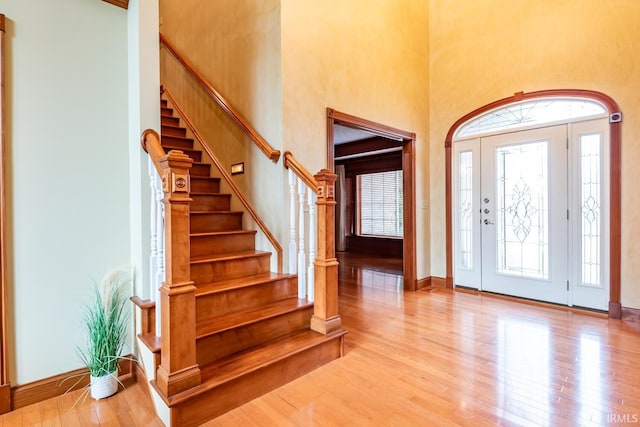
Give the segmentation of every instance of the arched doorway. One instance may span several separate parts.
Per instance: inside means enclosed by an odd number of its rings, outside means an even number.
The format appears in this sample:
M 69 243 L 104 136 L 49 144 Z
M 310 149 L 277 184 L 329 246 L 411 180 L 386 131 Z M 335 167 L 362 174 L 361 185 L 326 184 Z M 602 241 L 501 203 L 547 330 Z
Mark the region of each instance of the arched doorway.
M 567 162 L 557 161 L 556 156 L 573 155 L 570 147 L 577 144 L 572 151 L 579 152 L 580 142 L 572 142 L 562 124 L 582 120 L 564 116 L 559 124 L 554 113 L 527 127 L 526 131 L 531 132 L 535 127 L 549 129 L 553 126 L 560 125 L 556 130 L 558 141 L 554 142 L 538 135 L 519 134 L 515 128 L 522 129 L 524 124 L 510 116 L 493 135 L 491 126 L 483 129 L 483 123 L 502 121 L 520 107 L 540 106 L 542 100 L 582 100 L 600 106 L 601 112 L 608 120 L 608 134 L 606 175 L 607 189 L 602 207 L 607 216 L 606 224 L 607 274 L 603 280 L 609 288 L 608 304 L 601 308 L 608 309 L 610 317 L 620 318 L 620 127 L 621 115 L 615 102 L 609 97 L 598 92 L 578 90 L 550 90 L 528 93 L 519 93 L 477 109 L 459 119 L 450 129 L 445 143 L 447 175 L 447 286 L 454 287 L 454 280 L 462 276 L 460 269 L 456 270 L 456 260 L 461 260 L 461 254 L 454 255 L 457 245 L 455 228 L 460 222 L 454 209 L 459 198 L 456 173 L 459 168 L 460 153 L 471 153 L 473 149 L 460 150 L 454 146 L 455 141 L 469 145 L 469 135 L 484 135 L 484 156 L 478 151 L 476 159 L 478 166 L 481 158 L 489 178 L 484 178 L 486 195 L 480 200 L 479 191 L 472 210 L 476 218 L 468 224 L 478 224 L 484 240 L 483 270 L 497 273 L 491 279 L 508 278 L 509 285 L 522 280 L 522 288 L 541 289 L 555 279 L 555 291 L 560 295 L 577 285 L 566 280 L 559 268 L 572 264 L 578 255 L 579 242 L 575 245 L 563 235 L 578 239 L 580 218 L 574 211 L 573 222 L 562 222 L 564 215 L 568 219 L 573 200 L 579 197 L 579 191 L 575 188 L 577 180 L 567 173 L 563 181 L 563 168 L 570 170 L 577 160 L 568 158 Z M 522 181 L 523 167 L 531 164 L 539 169 L 534 174 L 539 177 L 543 169 L 550 173 L 541 179 L 553 194 L 540 193 L 537 204 L 530 202 L 529 186 Z M 526 251 L 522 243 L 532 229 L 542 238 L 535 242 L 533 252 L 538 252 L 538 259 L 533 262 L 535 271 L 529 275 L 530 262 L 523 269 L 504 262 L 506 258 L 522 257 Z M 518 168 L 517 176 L 509 189 L 496 183 L 509 181 L 508 177 L 494 175 L 498 157 L 502 163 L 515 158 L 515 163 L 503 170 Z M 502 293 L 511 293 L 508 289 L 500 286 L 479 286 L 479 288 Z M 581 276 L 588 268 L 575 267 L 576 274 L 568 272 L 565 277 Z M 516 296 L 538 299 L 540 295 L 514 292 Z M 567 137 L 567 153 L 560 149 L 564 132 Z M 510 235 L 515 244 L 505 246 L 505 235 Z M 551 201 L 553 197 L 567 202 L 567 206 Z M 560 297 L 550 297 L 548 301 L 564 303 Z M 582 117 L 593 118 L 598 115 L 597 111 L 590 115 L 589 111 Z M 502 258 L 486 248 L 501 250 Z M 528 216 L 534 211 L 538 218 L 531 222 Z M 512 217 L 509 225 L 505 219 L 507 210 Z M 508 138 L 499 138 L 498 133 L 509 134 Z M 553 207 L 548 216 L 544 209 Z M 539 160 L 539 166 L 535 166 L 535 155 Z M 509 198 L 511 205 L 505 204 L 505 197 Z M 589 217 L 589 212 L 582 212 L 584 218 Z M 569 188 L 568 193 L 562 194 L 563 188 Z M 503 216 L 502 220 L 496 216 L 500 211 Z M 559 245 L 549 252 L 552 244 Z M 573 305 L 570 297 L 566 304 Z M 568 249 L 561 249 L 564 243 Z M 562 261 L 565 255 L 568 262 Z M 556 159 L 547 163 L 547 159 Z

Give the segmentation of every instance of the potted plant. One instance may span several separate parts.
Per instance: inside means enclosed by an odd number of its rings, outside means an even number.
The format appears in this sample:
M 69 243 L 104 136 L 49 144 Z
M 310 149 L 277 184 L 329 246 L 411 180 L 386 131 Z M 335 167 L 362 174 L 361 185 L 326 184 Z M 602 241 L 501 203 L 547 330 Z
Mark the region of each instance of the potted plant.
M 99 286 L 95 286 L 93 300 L 87 307 L 83 322 L 87 332 L 87 342 L 85 348 L 78 348 L 78 353 L 89 370 L 91 378 L 90 382 L 91 396 L 95 399 L 99 399 L 113 395 L 117 390 L 119 382 L 117 377 L 118 365 L 127 334 L 128 317 L 125 309 L 126 299 L 123 293 L 125 285 L 131 282 L 129 276 L 125 271 L 117 270 L 106 275 Z

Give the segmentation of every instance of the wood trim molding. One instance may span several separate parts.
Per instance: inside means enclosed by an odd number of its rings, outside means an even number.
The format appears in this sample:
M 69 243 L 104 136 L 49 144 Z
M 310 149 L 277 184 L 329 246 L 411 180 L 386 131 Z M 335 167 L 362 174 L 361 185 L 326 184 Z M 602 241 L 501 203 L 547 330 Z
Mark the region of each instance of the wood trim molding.
M 111 4 L 118 6 L 125 9 L 128 9 L 128 6 L 129 0 L 102 0 L 104 1 Z
M 624 307 L 622 308 L 621 309 L 621 320 L 634 323 L 640 323 L 640 309 L 630 308 Z
M 430 276 L 425 278 L 417 280 L 417 290 L 428 288 L 432 288 L 445 289 L 446 287 L 446 279 L 440 277 L 434 276 Z
M 556 97 L 574 97 L 598 101 L 607 109 L 610 115 L 615 113 L 620 114 L 619 106 L 612 98 L 603 93 L 589 90 L 571 89 L 558 89 L 536 91 L 527 93 L 519 92 L 510 97 L 501 99 L 481 107 L 459 118 L 450 128 L 445 139 L 445 157 L 446 225 L 446 263 L 447 287 L 453 287 L 453 281 L 452 202 L 452 143 L 455 132 L 465 122 L 490 110 L 513 103 L 532 99 Z M 620 319 L 622 313 L 621 300 L 621 121 L 610 121 L 610 288 L 609 317 Z
M 8 246 L 7 237 L 6 214 L 7 210 L 6 203 L 6 128 L 5 123 L 6 119 L 5 72 L 5 26 L 6 22 L 5 15 L 1 14 L 0 19 L 0 347 L 0 414 L 10 411 L 9 357 L 8 344 L 8 319 L 7 315 L 8 299 L 7 256 Z
M 81 368 L 22 385 L 16 386 L 10 388 L 11 402 L 11 410 L 13 410 L 43 401 L 63 394 L 68 391 L 77 390 L 86 387 L 89 383 L 89 372 L 87 368 Z M 131 384 L 136 381 L 136 373 L 135 365 L 137 365 L 133 355 L 127 355 L 122 358 L 119 364 L 118 379 L 126 386 Z
M 404 217 L 403 256 L 404 289 L 412 291 L 417 290 L 416 249 L 416 205 L 415 182 L 415 143 L 416 137 L 415 133 L 406 131 L 341 112 L 327 107 L 326 111 L 327 119 L 327 168 L 334 173 L 335 167 L 335 149 L 333 128 L 335 124 L 367 131 L 381 137 L 395 140 L 402 145 L 402 153 L 404 205 L 403 210 Z
M 265 155 L 268 158 L 274 162 L 277 162 L 280 156 L 280 151 L 273 148 L 249 123 L 205 78 L 186 58 L 186 57 L 177 51 L 164 35 L 160 34 L 160 43 L 192 76 L 203 88 L 206 92 L 218 105 L 256 145 Z

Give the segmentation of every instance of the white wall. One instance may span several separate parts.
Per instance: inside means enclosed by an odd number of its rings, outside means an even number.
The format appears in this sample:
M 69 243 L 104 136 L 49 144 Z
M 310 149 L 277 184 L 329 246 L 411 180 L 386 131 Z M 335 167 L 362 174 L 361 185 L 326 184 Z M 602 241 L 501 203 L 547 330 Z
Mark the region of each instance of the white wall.
M 130 263 L 127 65 L 127 11 L 97 0 L 0 0 L 0 12 L 7 17 L 7 134 L 9 262 L 9 333 L 10 380 L 13 385 L 26 383 L 81 367 L 75 348 L 84 341 L 80 323 L 84 304 L 89 301 L 94 279 L 99 281 L 109 266 L 122 266 Z

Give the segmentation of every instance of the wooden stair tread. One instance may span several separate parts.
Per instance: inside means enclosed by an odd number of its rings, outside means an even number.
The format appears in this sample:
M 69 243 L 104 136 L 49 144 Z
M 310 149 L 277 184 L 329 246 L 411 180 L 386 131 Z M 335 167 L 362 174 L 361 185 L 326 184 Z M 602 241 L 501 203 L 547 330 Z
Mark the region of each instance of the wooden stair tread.
M 238 230 L 215 231 L 213 232 L 205 232 L 191 233 L 189 237 L 196 237 L 215 236 L 223 235 L 246 234 L 255 234 L 258 232 L 255 230 L 238 229 Z
M 272 252 L 266 251 L 253 250 L 255 251 L 248 251 L 228 253 L 221 254 L 207 255 L 196 256 L 191 258 L 190 262 L 191 264 L 206 263 L 214 261 L 226 261 L 245 258 L 260 256 L 270 255 Z
M 161 134 L 161 135 L 163 138 L 167 138 L 179 140 L 182 140 L 186 142 L 192 142 L 195 140 L 192 138 L 180 136 L 169 135 Z M 162 144 L 163 146 L 168 145 L 172 145 L 170 144 Z M 176 129 L 181 129 L 178 127 L 176 127 Z
M 281 274 L 270 272 L 271 273 L 260 274 L 239 278 L 204 284 L 197 284 L 196 297 L 205 295 L 248 287 L 291 278 L 295 278 L 296 274 Z
M 194 396 L 208 391 L 242 376 L 273 364 L 296 354 L 303 352 L 321 344 L 339 338 L 348 332 L 341 329 L 330 334 L 325 335 L 309 330 L 298 331 L 277 339 L 241 352 L 237 353 L 201 367 L 202 384 L 168 398 L 168 403 L 172 406 L 186 401 Z
M 198 196 L 213 196 L 226 197 L 230 197 L 233 196 L 229 193 L 209 192 L 191 192 L 188 194 Z
M 272 303 L 241 311 L 227 314 L 199 323 L 196 327 L 196 339 L 203 338 L 218 333 L 230 330 L 235 328 L 260 322 L 260 321 L 296 311 L 302 309 L 308 308 L 314 305 L 306 299 L 300 299 L 295 297 L 277 301 Z
M 159 337 L 154 334 L 139 334 L 138 336 L 143 343 L 151 352 L 155 353 L 159 353 L 161 350 L 161 337 Z
M 213 215 L 217 214 L 219 215 L 223 214 L 227 215 L 230 214 L 234 214 L 238 215 L 244 213 L 241 211 L 218 211 L 208 210 L 206 211 L 190 211 L 189 213 L 192 215 Z

